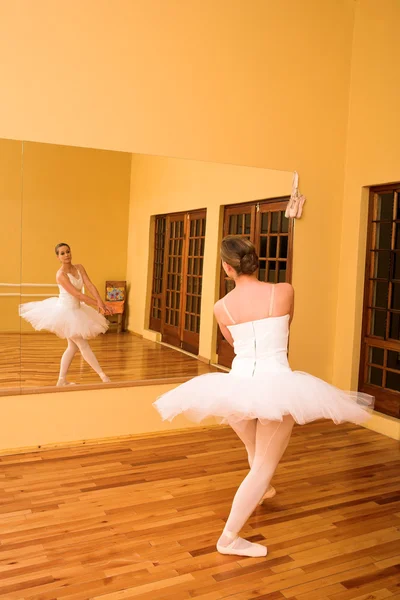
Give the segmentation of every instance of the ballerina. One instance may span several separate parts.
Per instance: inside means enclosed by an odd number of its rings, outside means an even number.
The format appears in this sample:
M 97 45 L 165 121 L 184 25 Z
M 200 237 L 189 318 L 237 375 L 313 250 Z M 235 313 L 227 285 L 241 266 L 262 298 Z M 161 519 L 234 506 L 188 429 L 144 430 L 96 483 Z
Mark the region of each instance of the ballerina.
M 109 326 L 107 319 L 92 307 L 96 308 L 106 315 L 113 315 L 113 310 L 105 305 L 97 289 L 90 279 L 83 265 L 79 264 L 73 265 L 70 246 L 65 243 L 59 243 L 55 248 L 55 252 L 62 265 L 55 276 L 59 289 L 59 296 L 50 298 L 40 301 L 21 304 L 18 313 L 38 331 L 46 330 L 56 334 L 60 338 L 67 339 L 68 345 L 61 359 L 60 368 L 57 386 L 71 385 L 66 379 L 69 368 L 75 354 L 79 351 L 84 359 L 99 376 L 104 383 L 110 382 L 109 378 L 104 372 L 90 346 L 88 340 L 106 332 Z M 93 298 L 83 292 L 83 286 L 92 294 Z
M 345 422 L 362 423 L 369 418 L 373 400 L 371 396 L 355 392 L 345 392 L 309 374 L 291 370 L 287 357 L 289 330 L 294 311 L 294 292 L 292 286 L 286 283 L 274 284 L 261 282 L 257 279 L 258 257 L 252 242 L 237 236 L 228 236 L 222 241 L 221 252 L 222 265 L 228 277 L 234 280 L 235 288 L 215 304 L 214 312 L 223 336 L 234 347 L 235 355 L 230 373 L 210 373 L 194 378 L 161 396 L 154 404 L 163 419 L 171 420 L 181 412 L 196 423 L 212 415 L 232 427 L 246 447 L 250 469 L 236 493 L 228 519 L 217 544 L 217 550 L 223 554 L 257 557 L 267 556 L 267 548 L 260 544 L 251 543 L 238 535 L 257 506 L 276 492 L 269 484 L 288 445 L 295 422 L 301 425 L 321 418 L 330 419 L 337 423 Z

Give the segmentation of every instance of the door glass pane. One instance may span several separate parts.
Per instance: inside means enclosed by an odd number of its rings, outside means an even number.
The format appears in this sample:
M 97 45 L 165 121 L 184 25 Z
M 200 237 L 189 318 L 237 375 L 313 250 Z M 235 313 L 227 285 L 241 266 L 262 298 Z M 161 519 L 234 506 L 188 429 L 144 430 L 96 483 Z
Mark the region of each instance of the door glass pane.
M 274 262 L 269 262 L 268 283 L 275 283 L 276 281 L 276 263 Z
M 260 236 L 260 251 L 259 256 L 262 257 L 266 257 L 267 255 L 267 237 L 265 236 Z
M 269 217 L 268 213 L 265 212 L 261 214 L 261 233 L 265 234 L 268 233 L 268 217 Z
M 389 337 L 394 340 L 399 340 L 400 338 L 400 314 L 398 313 L 390 313 L 390 318 Z
M 398 373 L 387 371 L 386 376 L 386 388 L 387 388 L 394 391 L 400 391 L 400 373 Z
M 282 258 L 287 258 L 288 256 L 288 236 L 280 236 L 280 240 L 279 257 Z
M 395 226 L 395 245 L 394 247 L 396 250 L 400 250 L 400 223 L 397 223 Z
M 383 376 L 383 370 L 375 367 L 369 367 L 369 372 L 368 383 L 372 384 L 373 385 L 382 386 Z
M 392 286 L 392 291 L 391 308 L 393 309 L 400 310 L 400 283 L 393 283 Z
M 284 233 L 288 233 L 289 227 L 289 219 L 286 218 L 284 213 L 282 210 L 281 215 L 281 232 Z
M 392 223 L 381 222 L 383 223 L 376 223 L 375 227 L 376 239 L 376 243 L 375 247 L 378 249 L 391 249 L 392 229 Z
M 265 260 L 260 260 L 259 263 L 259 270 L 258 277 L 260 281 L 266 281 L 266 267 L 267 261 Z
M 394 279 L 399 280 L 400 280 L 400 252 L 393 252 L 392 256 L 393 262 L 393 275 Z
M 400 371 L 400 352 L 399 352 L 388 350 L 387 361 L 387 367 L 391 369 L 395 369 Z
M 251 215 L 248 213 L 246 213 L 245 216 L 245 224 L 244 233 L 248 235 L 251 233 Z
M 372 252 L 372 258 L 374 267 L 373 270 L 373 275 L 372 273 L 373 278 L 387 279 L 389 278 L 390 258 L 390 252 L 386 251 L 380 252 Z
M 378 365 L 382 365 L 383 367 L 384 361 L 384 349 L 381 348 L 371 347 L 369 349 L 369 362 Z
M 384 308 L 388 308 L 388 298 L 389 284 L 386 282 L 378 282 L 374 281 L 376 282 L 371 282 L 373 287 L 373 292 L 372 305 L 376 307 Z
M 387 315 L 386 311 L 372 310 L 371 313 L 371 333 L 372 335 L 384 338 L 386 331 L 386 315 Z
M 382 221 L 387 220 L 391 221 L 393 218 L 394 193 L 395 192 L 391 191 L 393 192 L 383 193 L 379 195 L 377 206 L 377 219 Z
M 279 268 L 279 279 L 278 277 L 279 283 L 284 283 L 286 282 L 287 272 L 285 267 L 281 264 Z
M 277 240 L 278 240 L 277 236 L 270 236 L 269 241 L 270 239 L 269 248 L 269 252 L 268 256 L 271 258 L 277 257 Z
M 271 233 L 278 233 L 279 229 L 279 212 L 272 212 L 271 217 Z

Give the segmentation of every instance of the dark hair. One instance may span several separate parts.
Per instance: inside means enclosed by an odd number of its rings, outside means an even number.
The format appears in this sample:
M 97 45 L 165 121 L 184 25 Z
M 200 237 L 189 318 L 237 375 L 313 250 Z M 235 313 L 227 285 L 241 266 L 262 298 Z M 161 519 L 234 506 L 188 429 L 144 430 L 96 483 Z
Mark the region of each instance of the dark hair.
M 234 268 L 238 275 L 251 275 L 258 269 L 259 263 L 258 257 L 254 246 L 248 239 L 238 236 L 231 236 L 226 237 L 222 240 L 220 253 L 222 261 Z
M 62 243 L 64 242 L 57 244 L 55 248 L 55 253 L 58 255 L 59 248 L 65 246 L 70 250 L 70 246 L 66 243 Z

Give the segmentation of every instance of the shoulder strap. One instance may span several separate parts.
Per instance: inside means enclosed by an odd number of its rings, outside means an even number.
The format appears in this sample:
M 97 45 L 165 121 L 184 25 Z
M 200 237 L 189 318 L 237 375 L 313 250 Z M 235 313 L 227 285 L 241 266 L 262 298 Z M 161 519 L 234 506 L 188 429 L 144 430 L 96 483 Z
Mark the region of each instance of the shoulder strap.
M 225 310 L 227 315 L 232 322 L 232 324 L 235 324 L 235 322 L 230 313 L 225 303 L 225 299 L 223 297 L 222 302 L 222 304 Z
M 271 293 L 269 311 L 269 317 L 271 317 L 273 312 L 274 304 L 275 289 L 275 285 L 273 284 Z

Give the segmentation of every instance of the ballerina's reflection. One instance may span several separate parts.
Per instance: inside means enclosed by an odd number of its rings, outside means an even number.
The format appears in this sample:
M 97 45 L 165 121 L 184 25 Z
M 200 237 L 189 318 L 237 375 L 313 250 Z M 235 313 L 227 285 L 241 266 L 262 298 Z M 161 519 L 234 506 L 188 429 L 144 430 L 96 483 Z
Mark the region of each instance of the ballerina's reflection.
M 101 313 L 112 315 L 112 309 L 105 305 L 97 289 L 90 279 L 83 265 L 79 264 L 73 265 L 70 246 L 65 243 L 59 243 L 55 248 L 56 255 L 61 263 L 61 267 L 57 272 L 56 279 L 60 292 L 58 297 L 53 297 L 40 301 L 21 304 L 18 313 L 38 331 L 47 330 L 68 341 L 68 345 L 61 359 L 59 376 L 57 386 L 70 385 L 66 379 L 69 368 L 75 354 L 79 351 L 84 359 L 99 376 L 104 383 L 110 382 L 109 378 L 104 372 L 90 346 L 88 340 L 106 332 L 109 326 L 107 319 Z M 92 297 L 83 292 L 83 286 L 93 296 Z M 93 307 L 99 308 L 99 313 Z

